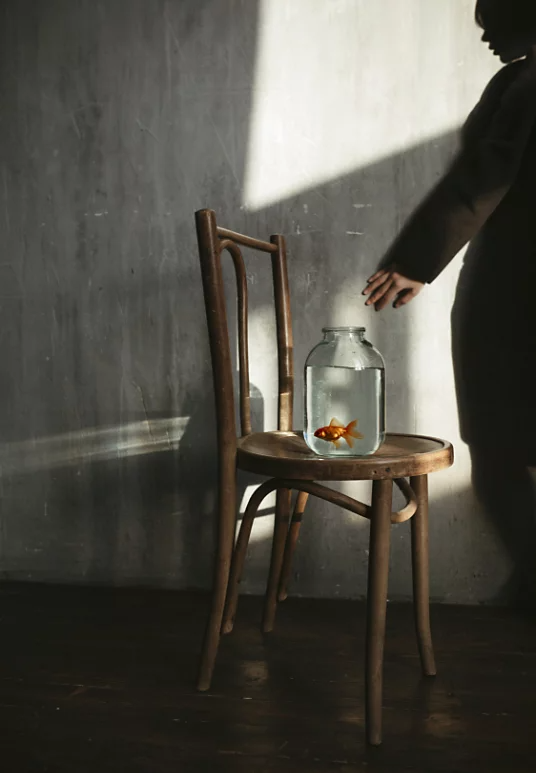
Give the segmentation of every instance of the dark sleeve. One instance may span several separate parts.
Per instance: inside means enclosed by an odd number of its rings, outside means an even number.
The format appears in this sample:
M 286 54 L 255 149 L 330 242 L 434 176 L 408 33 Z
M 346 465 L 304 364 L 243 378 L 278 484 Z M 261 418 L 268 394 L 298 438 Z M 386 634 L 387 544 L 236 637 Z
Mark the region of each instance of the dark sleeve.
M 402 274 L 423 282 L 432 282 L 453 258 L 478 232 L 502 200 L 516 178 L 529 138 L 536 122 L 536 66 L 523 63 L 516 63 L 503 68 L 487 88 L 481 100 L 469 118 L 463 131 L 461 148 L 449 169 L 437 185 L 416 210 L 404 227 L 385 257 L 383 265 L 394 263 Z

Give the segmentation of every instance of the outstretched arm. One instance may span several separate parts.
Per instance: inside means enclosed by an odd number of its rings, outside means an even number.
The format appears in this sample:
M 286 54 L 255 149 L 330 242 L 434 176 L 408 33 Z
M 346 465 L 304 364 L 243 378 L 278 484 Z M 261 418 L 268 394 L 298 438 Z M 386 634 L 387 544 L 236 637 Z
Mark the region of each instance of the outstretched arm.
M 529 139 L 536 123 L 536 63 L 527 61 L 516 63 L 505 68 L 495 77 L 467 122 L 461 150 L 448 171 L 411 217 L 382 262 L 383 268 L 371 277 L 363 293 L 369 296 L 366 304 L 374 304 L 378 310 L 394 300 L 395 308 L 404 305 L 418 294 L 426 282 L 432 282 L 453 258 L 478 232 L 500 203 L 515 180 Z

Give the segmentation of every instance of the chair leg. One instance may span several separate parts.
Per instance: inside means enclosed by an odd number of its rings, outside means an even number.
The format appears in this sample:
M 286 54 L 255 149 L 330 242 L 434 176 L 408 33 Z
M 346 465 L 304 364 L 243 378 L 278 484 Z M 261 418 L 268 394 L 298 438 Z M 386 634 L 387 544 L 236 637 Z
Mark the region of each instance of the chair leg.
M 436 668 L 431 634 L 429 606 L 429 557 L 428 534 L 428 479 L 426 475 L 411 478 L 410 482 L 418 500 L 418 508 L 411 521 L 413 586 L 415 625 L 423 673 L 427 676 L 436 676 Z
M 275 519 L 270 568 L 262 624 L 262 632 L 267 633 L 273 630 L 277 605 L 278 588 L 281 575 L 285 546 L 288 534 L 291 497 L 291 491 L 287 489 L 279 489 L 277 493 Z
M 284 556 L 278 593 L 278 599 L 280 602 L 285 600 L 288 595 L 288 586 L 291 575 L 293 559 L 299 536 L 303 514 L 306 507 L 309 495 L 308 493 L 300 491 L 298 493 L 290 526 L 286 540 Z
M 234 456 L 228 460 L 224 460 L 220 469 L 218 515 L 218 540 L 214 572 L 213 589 L 210 615 L 206 630 L 198 675 L 198 689 L 203 692 L 210 688 L 215 662 L 219 646 L 221 626 L 229 576 L 235 534 L 236 514 L 236 474 Z
M 392 480 L 378 480 L 373 483 L 369 555 L 367 607 L 366 656 L 365 670 L 366 674 L 366 721 L 367 739 L 370 744 L 376 746 L 381 744 L 382 734 L 382 709 L 383 661 L 388 583 L 392 497 Z
M 223 615 L 222 634 L 229 634 L 233 629 L 237 608 L 239 593 L 239 588 L 243 572 L 248 547 L 253 524 L 258 509 L 253 499 L 251 499 L 242 518 L 242 522 L 232 561 L 226 601 Z

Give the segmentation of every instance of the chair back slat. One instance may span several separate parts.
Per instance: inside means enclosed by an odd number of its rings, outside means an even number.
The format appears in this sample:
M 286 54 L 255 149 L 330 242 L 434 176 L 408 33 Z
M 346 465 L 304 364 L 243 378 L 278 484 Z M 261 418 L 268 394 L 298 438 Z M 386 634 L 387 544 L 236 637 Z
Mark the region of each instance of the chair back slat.
M 285 240 L 283 236 L 277 235 L 271 237 L 271 241 L 277 248 L 277 252 L 272 255 L 272 266 L 276 320 L 278 355 L 278 376 L 279 384 L 278 393 L 279 397 L 278 406 L 278 429 L 284 431 L 292 431 L 293 417 L 294 385 L 293 362 L 293 344 L 288 277 Z
M 261 251 L 270 253 L 274 253 L 277 251 L 277 247 L 272 243 L 264 241 L 235 232 L 231 230 L 220 227 L 217 227 L 218 236 L 223 239 L 228 239 L 240 245 Z
M 220 241 L 220 256 L 223 251 L 228 251 L 232 258 L 235 270 L 237 289 L 238 315 L 239 363 L 240 395 L 240 414 L 242 435 L 250 434 L 252 430 L 251 421 L 250 390 L 248 344 L 248 295 L 246 270 L 241 250 L 235 242 L 227 238 Z
M 219 449 L 229 451 L 231 443 L 236 450 L 236 420 L 234 402 L 234 383 L 221 258 L 223 252 L 228 252 L 233 260 L 237 287 L 240 401 L 240 419 L 242 436 L 252 433 L 248 346 L 248 295 L 245 265 L 240 245 L 271 254 L 276 321 L 278 356 L 278 429 L 286 431 L 292 430 L 294 385 L 293 372 L 293 344 L 285 238 L 276 234 L 267 242 L 217 226 L 215 213 L 211 210 L 201 210 L 195 213 L 201 269 L 211 353 L 218 429 Z

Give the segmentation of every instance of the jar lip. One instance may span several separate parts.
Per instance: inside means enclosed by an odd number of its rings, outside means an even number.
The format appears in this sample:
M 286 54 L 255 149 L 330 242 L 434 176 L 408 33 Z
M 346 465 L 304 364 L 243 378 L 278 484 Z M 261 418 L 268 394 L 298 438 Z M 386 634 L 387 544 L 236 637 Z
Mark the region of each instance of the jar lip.
M 366 328 L 359 326 L 330 326 L 326 327 L 323 327 L 322 330 L 323 333 L 335 332 L 345 332 L 362 333 L 366 332 Z

